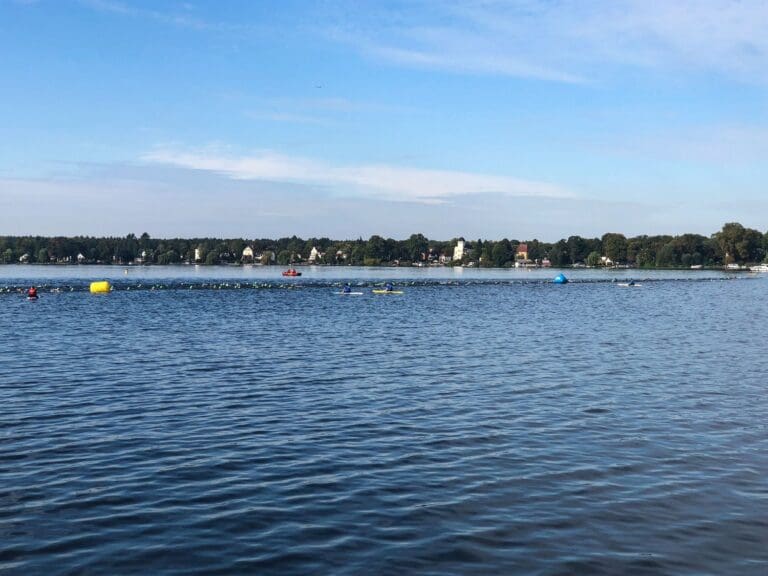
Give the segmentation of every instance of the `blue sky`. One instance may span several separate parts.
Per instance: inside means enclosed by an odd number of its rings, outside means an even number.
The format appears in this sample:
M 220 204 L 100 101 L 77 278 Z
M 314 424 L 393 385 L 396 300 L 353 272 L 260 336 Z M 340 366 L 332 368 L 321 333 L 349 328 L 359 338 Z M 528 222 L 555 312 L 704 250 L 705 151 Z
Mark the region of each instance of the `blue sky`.
M 419 231 L 433 238 L 469 237 L 555 240 L 571 235 L 712 233 L 731 220 L 764 231 L 768 228 L 768 34 L 768 4 L 760 1 L 687 0 L 665 3 L 629 0 L 318 2 L 78 0 L 0 0 L 0 234 L 116 235 L 266 237 L 293 235 L 353 238 L 375 234 L 402 238 Z

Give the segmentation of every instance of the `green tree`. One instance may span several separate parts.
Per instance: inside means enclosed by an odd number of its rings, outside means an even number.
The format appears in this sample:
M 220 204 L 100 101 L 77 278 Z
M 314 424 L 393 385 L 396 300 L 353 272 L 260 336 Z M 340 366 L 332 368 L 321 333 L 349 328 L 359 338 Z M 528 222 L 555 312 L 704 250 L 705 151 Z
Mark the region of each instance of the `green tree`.
M 571 265 L 581 262 L 585 262 L 589 252 L 585 239 L 579 236 L 570 236 L 566 241 L 568 248 Z
M 364 244 L 356 243 L 352 248 L 350 255 L 351 264 L 356 266 L 363 265 L 365 260 L 365 248 Z
M 724 225 L 721 231 L 715 234 L 715 238 L 721 250 L 726 261 L 745 262 L 754 262 L 762 260 L 765 255 L 763 248 L 763 235 L 757 230 L 745 228 L 741 224 L 732 222 Z
M 768 261 L 768 232 L 767 232 L 762 236 L 761 245 L 761 252 L 763 256 L 763 261 Z
M 365 259 L 372 260 L 380 261 L 386 259 L 386 245 L 385 240 L 380 236 L 374 235 L 369 238 L 365 248 Z
M 305 246 L 304 241 L 294 235 L 289 239 L 285 246 L 285 250 L 291 253 L 291 258 L 295 260 L 300 260 L 304 257 L 308 256 L 308 254 L 302 254 L 302 251 Z
M 493 255 L 493 250 L 495 243 L 492 241 L 485 241 L 482 246 L 482 252 L 478 253 L 479 262 L 480 266 L 485 267 L 490 267 L 494 266 Z
M 178 253 L 174 250 L 169 250 L 162 253 L 158 256 L 158 264 L 174 264 L 180 262 L 180 257 Z
M 726 259 L 735 259 L 736 249 L 736 244 L 740 241 L 744 231 L 744 227 L 738 223 L 726 223 L 722 228 L 720 232 L 716 233 L 715 237 L 722 252 Z
M 542 244 L 536 239 L 526 242 L 528 249 L 528 258 L 533 261 L 540 260 L 543 256 L 543 249 Z
M 561 238 L 549 251 L 548 256 L 552 265 L 556 267 L 562 267 L 570 264 L 570 260 L 567 242 Z
M 405 247 L 407 255 L 407 259 L 413 262 L 421 261 L 422 254 L 427 254 L 429 242 L 428 239 L 421 234 L 412 234 L 406 242 L 406 246 Z
M 116 246 L 114 255 L 118 262 L 129 262 L 135 259 L 138 253 L 138 242 L 134 234 L 128 234 L 125 239 L 122 239 L 116 243 Z
M 612 262 L 617 263 L 625 262 L 627 258 L 627 242 L 626 238 L 623 234 L 613 233 L 605 233 L 601 240 L 605 254 Z
M 292 261 L 292 253 L 288 250 L 281 250 L 277 255 L 277 261 L 279 265 L 289 265 Z
M 242 253 L 246 245 L 243 239 L 233 239 L 229 241 L 227 247 L 228 251 L 233 255 L 234 259 L 239 260 L 242 258 Z
M 668 242 L 657 252 L 655 266 L 664 268 L 677 266 L 679 261 L 676 253 L 674 244 L 672 242 Z
M 587 266 L 595 267 L 601 264 L 601 257 L 600 253 L 596 251 L 593 251 L 588 254 L 586 258 L 586 262 L 585 262 Z
M 655 263 L 655 254 L 651 252 L 648 248 L 640 248 L 636 254 L 634 260 L 635 264 L 640 267 L 652 267 Z
M 491 259 L 495 267 L 503 267 L 512 260 L 513 254 L 513 250 L 509 240 L 505 239 L 494 244 L 491 254 Z

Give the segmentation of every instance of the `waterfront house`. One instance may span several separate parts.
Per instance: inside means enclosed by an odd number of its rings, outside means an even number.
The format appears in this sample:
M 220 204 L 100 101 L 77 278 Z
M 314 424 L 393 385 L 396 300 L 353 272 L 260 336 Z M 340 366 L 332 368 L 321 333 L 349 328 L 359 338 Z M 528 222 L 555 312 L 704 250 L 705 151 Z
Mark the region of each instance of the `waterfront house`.
M 465 241 L 463 238 L 459 238 L 453 252 L 453 260 L 459 261 L 463 259 L 464 255 L 465 247 Z
M 252 246 L 246 246 L 242 252 L 241 261 L 244 263 L 253 263 L 254 259 L 254 252 Z
M 522 243 L 517 246 L 515 255 L 515 259 L 514 264 L 515 268 L 529 268 L 536 267 L 535 263 L 529 259 L 529 253 L 527 244 Z
M 315 246 L 313 246 L 311 250 L 308 259 L 309 264 L 314 264 L 318 259 L 322 258 L 323 254 L 319 252 Z

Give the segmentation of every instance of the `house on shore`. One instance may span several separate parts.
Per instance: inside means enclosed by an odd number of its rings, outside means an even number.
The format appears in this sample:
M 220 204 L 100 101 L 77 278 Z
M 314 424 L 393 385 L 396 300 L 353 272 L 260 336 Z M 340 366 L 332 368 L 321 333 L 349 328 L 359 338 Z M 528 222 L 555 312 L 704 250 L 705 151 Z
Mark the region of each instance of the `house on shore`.
M 453 252 L 453 256 L 452 260 L 459 261 L 463 259 L 465 251 L 465 241 L 463 238 L 459 238 Z
M 517 246 L 515 257 L 514 264 L 516 268 L 529 268 L 536 267 L 536 263 L 532 261 L 529 257 L 529 251 L 527 243 L 522 243 Z
M 317 261 L 321 259 L 323 255 L 315 246 L 313 246 L 310 252 L 308 259 L 308 263 L 313 264 Z

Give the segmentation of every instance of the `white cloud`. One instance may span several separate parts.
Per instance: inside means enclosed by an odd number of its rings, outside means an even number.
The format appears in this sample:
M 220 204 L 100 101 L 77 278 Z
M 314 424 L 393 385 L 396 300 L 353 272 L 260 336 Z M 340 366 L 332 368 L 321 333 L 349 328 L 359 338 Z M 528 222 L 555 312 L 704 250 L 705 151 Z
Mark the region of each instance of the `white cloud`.
M 191 5 L 186 4 L 180 5 L 184 12 L 169 12 L 150 9 L 145 9 L 117 0 L 78 0 L 82 6 L 99 12 L 150 20 L 163 24 L 196 30 L 213 30 L 232 31 L 242 29 L 239 25 L 228 24 L 209 21 L 189 15 Z
M 85 6 L 99 11 L 110 12 L 121 14 L 129 14 L 135 12 L 129 6 L 122 2 L 115 0 L 80 0 L 80 3 Z
M 552 241 L 572 235 L 599 236 L 611 229 L 628 235 L 695 232 L 707 235 L 719 229 L 725 221 L 738 221 L 747 226 L 763 230 L 765 201 L 747 202 L 736 196 L 713 203 L 603 201 L 589 198 L 506 197 L 500 193 L 457 195 L 451 202 L 436 205 L 381 200 L 380 196 L 333 198 L 311 187 L 232 179 L 216 173 L 146 164 L 93 166 L 76 178 L 0 179 L 0 229 L 11 235 L 122 235 L 147 231 L 154 237 L 239 237 L 326 236 L 337 239 L 365 237 L 375 234 L 404 239 L 417 231 L 437 240 L 459 236 L 496 239 L 503 237 Z
M 494 48 L 490 46 L 483 46 L 473 38 L 466 37 L 462 40 L 467 49 L 457 51 L 426 48 L 419 50 L 388 46 L 367 45 L 366 51 L 383 59 L 408 66 L 439 69 L 463 73 L 473 73 L 535 78 L 544 80 L 568 83 L 580 83 L 584 81 L 580 76 L 549 67 L 528 62 L 523 58 L 507 54 L 494 54 Z M 445 41 L 457 45 L 463 42 L 457 33 L 449 32 L 432 32 L 431 37 L 444 36 Z M 474 47 L 469 46 L 474 43 Z
M 558 198 L 573 197 L 572 191 L 554 184 L 500 176 L 457 171 L 423 169 L 376 164 L 352 166 L 336 166 L 317 160 L 283 155 L 268 151 L 248 156 L 238 156 L 226 155 L 217 150 L 188 152 L 169 149 L 159 149 L 141 158 L 145 161 L 224 174 L 233 179 L 271 181 L 324 187 L 344 195 L 377 197 L 383 199 L 427 203 L 438 203 L 455 196 L 485 193 L 499 193 L 503 195 Z
M 330 126 L 332 122 L 324 118 L 302 114 L 298 114 L 290 112 L 279 112 L 275 111 L 261 112 L 253 112 L 249 111 L 244 114 L 247 118 L 254 120 L 263 121 L 296 124 L 302 124 L 322 126 Z
M 629 139 L 624 131 L 607 136 L 603 135 L 599 144 L 593 141 L 593 145 L 601 154 L 620 155 L 633 159 L 648 158 L 658 161 L 673 162 L 686 162 L 698 165 L 702 171 L 717 167 L 720 174 L 724 173 L 727 168 L 735 166 L 740 170 L 745 166 L 763 167 L 768 150 L 768 128 L 760 125 L 726 124 L 683 126 L 670 125 L 664 128 L 653 126 L 641 131 Z
M 563 0 L 543 2 L 530 0 L 508 1 L 482 1 L 416 3 L 407 9 L 378 10 L 372 15 L 353 10 L 337 19 L 330 35 L 339 41 L 356 45 L 361 52 L 392 63 L 408 66 L 569 82 L 600 78 L 602 65 L 614 65 L 673 71 L 690 70 L 714 71 L 762 83 L 768 70 L 768 35 L 764 32 L 768 18 L 768 4 L 762 0 L 676 0 L 672 2 L 649 2 L 645 0 Z

